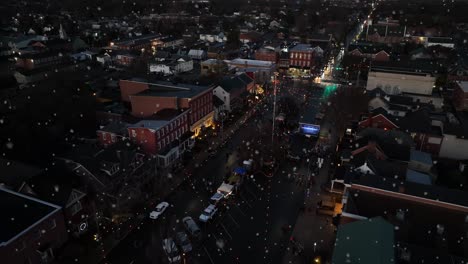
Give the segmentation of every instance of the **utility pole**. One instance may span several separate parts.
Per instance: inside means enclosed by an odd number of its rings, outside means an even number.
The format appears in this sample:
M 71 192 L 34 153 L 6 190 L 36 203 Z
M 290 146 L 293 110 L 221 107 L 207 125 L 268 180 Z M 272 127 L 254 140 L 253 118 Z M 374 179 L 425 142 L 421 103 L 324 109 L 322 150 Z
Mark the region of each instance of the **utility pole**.
M 274 141 L 275 124 L 276 114 L 276 97 L 277 91 L 276 93 L 277 85 L 277 78 L 279 74 L 278 72 L 274 72 L 274 86 L 273 109 L 273 117 L 272 134 L 272 145 Z

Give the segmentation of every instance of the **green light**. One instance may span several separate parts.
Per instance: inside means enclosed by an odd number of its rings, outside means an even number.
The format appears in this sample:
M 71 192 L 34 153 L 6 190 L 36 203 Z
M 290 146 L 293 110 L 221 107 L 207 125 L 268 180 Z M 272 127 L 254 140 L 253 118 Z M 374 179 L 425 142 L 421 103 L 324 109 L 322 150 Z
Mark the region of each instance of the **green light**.
M 338 86 L 337 84 L 328 84 L 327 86 L 326 84 L 324 91 L 322 95 L 322 98 L 327 98 L 337 90 Z

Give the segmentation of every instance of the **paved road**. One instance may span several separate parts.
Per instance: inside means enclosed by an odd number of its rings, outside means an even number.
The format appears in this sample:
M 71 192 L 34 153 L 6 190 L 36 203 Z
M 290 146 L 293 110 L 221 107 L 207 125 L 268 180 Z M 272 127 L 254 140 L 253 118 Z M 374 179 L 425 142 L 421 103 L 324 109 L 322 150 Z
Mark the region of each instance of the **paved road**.
M 290 231 L 286 232 L 282 230 L 282 226 L 293 226 L 304 200 L 305 176 L 298 176 L 297 180 L 288 179 L 287 175 L 293 173 L 293 168 L 301 165 L 284 160 L 279 163 L 279 168 L 273 178 L 268 178 L 258 175 L 245 181 L 240 192 L 227 207 L 225 211 L 220 213 L 212 223 L 202 226 L 204 237 L 202 242 L 195 243 L 195 250 L 184 260 L 187 263 L 280 263 L 290 235 Z M 172 205 L 162 218 L 156 221 L 146 220 L 120 243 L 108 256 L 105 262 L 114 264 L 127 263 L 167 263 L 161 248 L 161 239 L 168 236 L 173 236 L 176 231 L 183 230 L 180 222 L 182 218 L 188 215 L 196 219 L 205 206 L 209 205 L 209 199 L 226 174 L 232 170 L 239 162 L 238 154 L 254 153 L 254 149 L 248 148 L 245 142 L 251 140 L 252 136 L 258 133 L 258 127 L 256 123 L 271 119 L 272 114 L 271 107 L 261 116 L 261 120 L 251 119 L 233 135 L 228 144 L 223 148 L 209 161 L 195 170 L 190 181 L 179 187 L 167 200 Z M 279 96 L 291 94 L 301 102 L 305 84 L 298 82 L 290 83 L 281 86 Z M 313 90 L 305 107 L 306 112 L 317 112 L 321 95 L 321 90 Z M 294 146 L 297 152 L 314 145 L 313 139 L 297 137 Z

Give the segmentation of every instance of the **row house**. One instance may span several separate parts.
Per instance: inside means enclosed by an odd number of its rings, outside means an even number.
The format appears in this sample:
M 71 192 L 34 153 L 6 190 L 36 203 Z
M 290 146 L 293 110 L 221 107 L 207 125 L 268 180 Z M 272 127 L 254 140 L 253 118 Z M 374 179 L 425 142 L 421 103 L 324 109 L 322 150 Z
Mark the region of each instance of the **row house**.
M 364 43 L 360 43 L 356 44 L 350 44 L 348 48 L 348 54 L 355 56 L 364 58 L 368 58 L 375 61 L 389 61 L 390 59 L 390 48 L 387 48 L 389 47 L 385 45 L 379 46 L 381 45 L 376 45 Z
M 53 204 L 60 206 L 65 220 L 67 229 L 73 237 L 79 237 L 87 233 L 90 225 L 94 224 L 94 209 L 89 198 L 81 189 L 79 178 L 72 172 L 68 170 L 62 161 L 56 161 L 52 166 L 42 173 L 27 180 L 19 191 L 20 192 L 29 196 L 34 197 Z
M 211 43 L 216 42 L 226 42 L 227 40 L 227 36 L 222 32 L 215 34 L 208 33 L 200 34 L 199 37 L 200 40 L 206 41 Z
M 178 38 L 173 36 L 167 36 L 165 37 L 161 37 L 153 40 L 151 44 L 153 49 L 162 48 L 176 47 L 177 46 L 183 45 L 184 41 L 182 38 Z
M 16 63 L 15 66 L 21 69 L 30 70 L 43 67 L 57 65 L 64 63 L 68 58 L 63 56 L 62 53 L 51 51 L 46 52 L 36 53 L 31 53 L 25 54 L 15 58 Z
M 58 249 L 67 241 L 68 235 L 61 207 L 2 187 L 0 187 L 0 203 L 3 219 L 1 228 L 0 257 L 3 263 L 31 263 L 35 264 L 52 262 Z
M 160 34 L 149 34 L 147 35 L 140 36 L 120 41 L 111 42 L 110 45 L 111 48 L 130 51 L 130 50 L 137 51 L 146 50 L 150 50 L 154 41 L 160 38 Z
M 131 79 L 129 80 L 120 80 L 120 87 L 123 102 L 130 102 L 132 110 L 132 115 L 139 118 L 147 118 L 152 116 L 162 110 L 168 109 L 179 110 L 189 110 L 188 118 L 190 129 L 196 136 L 200 133 L 202 128 L 208 127 L 212 126 L 214 114 L 213 109 L 212 94 L 213 86 L 204 86 L 184 84 L 175 84 L 167 82 L 151 82 L 141 79 Z
M 153 62 L 149 63 L 149 73 L 159 73 L 165 75 L 165 76 L 170 75 L 186 72 L 193 70 L 193 61 L 191 57 L 185 56 L 173 56 L 173 57 L 166 59 Z
M 368 24 L 365 30 L 365 40 L 368 41 L 373 42 L 390 44 L 399 43 L 405 39 L 406 35 L 406 27 L 395 26 L 383 25 L 370 25 Z
M 157 162 L 160 167 L 167 167 L 175 162 L 187 150 L 191 149 L 194 145 L 193 133 L 190 131 L 189 118 L 189 111 L 184 111 L 180 112 L 176 110 L 171 110 L 167 109 L 160 112 L 157 116 L 157 120 L 143 120 L 128 126 L 128 130 L 129 138 L 136 144 L 141 146 L 145 153 L 157 156 Z
M 140 204 L 147 198 L 147 193 L 153 193 L 155 185 L 154 183 L 156 170 L 154 160 L 142 153 L 141 148 L 129 140 L 121 140 L 103 149 L 98 147 L 94 144 L 86 143 L 81 143 L 58 159 L 66 166 L 69 171 L 74 173 L 79 179 L 86 191 L 93 193 L 93 208 L 107 218 L 118 224 L 123 220 L 125 221 L 132 213 L 135 205 Z M 78 211 L 75 216 L 87 215 L 85 208 L 85 200 L 81 200 L 80 205 L 73 206 L 72 213 Z M 97 222 L 105 220 L 101 217 Z

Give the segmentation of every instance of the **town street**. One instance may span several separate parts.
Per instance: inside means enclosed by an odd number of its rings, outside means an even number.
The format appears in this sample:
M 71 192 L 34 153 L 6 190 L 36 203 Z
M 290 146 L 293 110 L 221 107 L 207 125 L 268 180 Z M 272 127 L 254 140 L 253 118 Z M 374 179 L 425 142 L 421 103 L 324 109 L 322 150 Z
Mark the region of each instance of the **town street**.
M 209 205 L 209 199 L 221 183 L 225 175 L 238 165 L 240 154 L 256 155 L 251 141 L 253 135 L 260 133 L 258 124 L 272 119 L 272 107 L 269 103 L 259 115 L 248 120 L 213 157 L 193 171 L 193 175 L 165 200 L 172 205 L 160 220 L 147 219 L 114 248 L 103 262 L 115 264 L 126 263 L 157 263 L 168 262 L 162 250 L 161 242 L 165 237 L 172 236 L 178 231 L 183 231 L 182 218 L 189 215 L 199 223 L 204 235 L 203 240 L 195 243 L 193 252 L 184 258 L 187 263 L 279 263 L 289 241 L 290 233 L 303 204 L 307 180 L 305 175 L 294 175 L 294 168 L 304 167 L 305 159 L 298 163 L 283 159 L 279 161 L 279 168 L 271 179 L 260 173 L 248 177 L 241 187 L 241 191 L 233 198 L 224 212 L 219 212 L 213 221 L 205 225 L 198 222 L 198 217 L 204 208 Z M 278 97 L 289 95 L 301 100 L 306 88 L 309 94 L 308 101 L 301 110 L 309 115 L 318 111 L 319 103 L 322 99 L 322 91 L 300 81 L 285 81 L 280 86 Z M 313 147 L 315 139 L 296 135 L 292 151 L 299 152 Z

